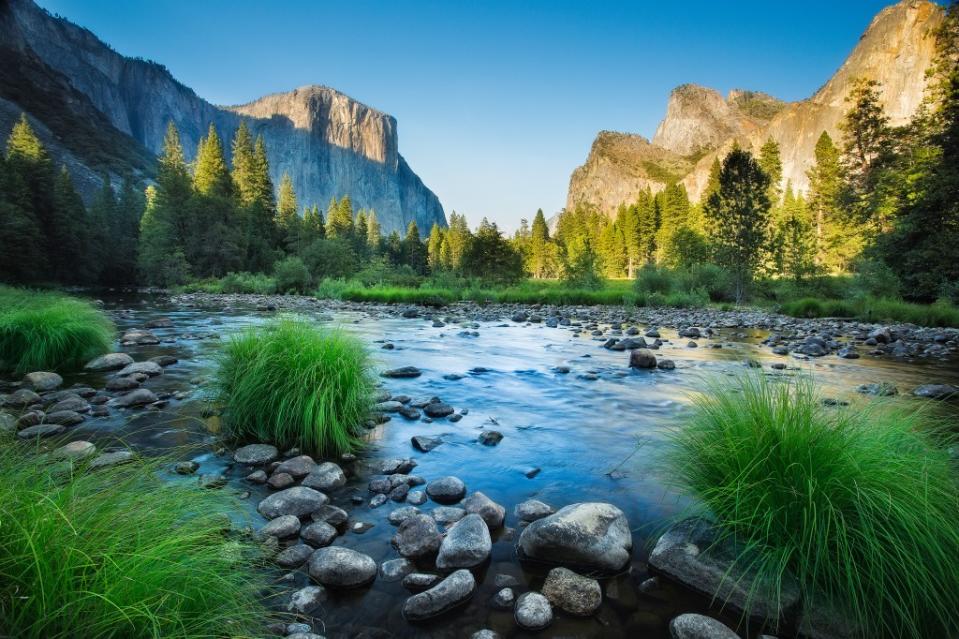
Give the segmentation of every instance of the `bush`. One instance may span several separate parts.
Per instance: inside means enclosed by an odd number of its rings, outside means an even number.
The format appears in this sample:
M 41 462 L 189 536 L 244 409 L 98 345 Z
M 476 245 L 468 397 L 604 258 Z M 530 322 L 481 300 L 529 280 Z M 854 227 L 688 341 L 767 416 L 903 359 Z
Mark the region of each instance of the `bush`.
M 180 484 L 171 486 L 157 476 L 163 459 L 87 472 L 79 462 L 75 473 L 41 459 L 31 450 L 7 441 L 0 448 L 0 626 L 25 638 L 81 636 L 91 638 L 124 637 L 139 638 L 167 637 L 260 636 L 265 632 L 261 624 L 268 613 L 259 597 L 254 550 L 249 543 L 224 535 L 223 493 Z
M 18 374 L 41 370 L 68 370 L 78 368 L 91 359 L 108 351 L 113 341 L 114 327 L 106 315 L 87 302 L 62 295 L 0 287 L 0 370 L 8 370 Z
M 877 260 L 861 259 L 854 264 L 855 272 L 852 285 L 857 295 L 881 298 L 898 298 L 902 293 L 900 281 L 895 272 L 886 264 Z
M 349 451 L 358 444 L 363 422 L 370 410 L 373 387 L 368 356 L 362 343 L 346 334 L 317 328 L 303 319 L 285 317 L 264 326 L 250 329 L 231 339 L 221 354 L 216 386 L 218 400 L 224 404 L 224 425 L 226 434 L 242 441 L 268 441 L 282 448 L 298 447 L 305 452 L 322 455 L 334 455 Z
M 959 484 L 950 457 L 923 414 L 875 401 L 848 409 L 825 408 L 809 378 L 785 384 L 754 376 L 740 378 L 737 387 L 717 384 L 695 401 L 695 412 L 682 428 L 673 431 L 669 475 L 713 516 L 725 540 L 734 538 L 744 551 L 738 560 L 755 580 L 742 586 L 775 597 L 784 578 L 797 578 L 806 607 L 833 606 L 858 623 L 863 636 L 902 637 L 950 636 L 959 622 Z
M 707 263 L 691 265 L 677 272 L 680 289 L 689 292 L 703 292 L 712 302 L 730 302 L 735 301 L 734 286 L 732 279 L 727 271 L 714 264 Z
M 235 273 L 231 272 L 220 280 L 220 291 L 224 293 L 233 294 L 248 294 L 271 295 L 277 291 L 277 282 L 272 278 L 262 273 L 254 274 L 245 272 Z
M 274 275 L 277 290 L 282 293 L 303 293 L 308 290 L 311 280 L 310 272 L 302 259 L 295 256 L 291 256 L 275 263 L 274 268 Z
M 673 272 L 666 268 L 657 266 L 653 264 L 646 264 L 637 271 L 635 281 L 635 287 L 638 293 L 650 294 L 657 293 L 661 295 L 666 295 L 672 292 L 676 284 Z
M 309 272 L 314 278 L 348 278 L 357 272 L 359 268 L 357 256 L 350 243 L 342 238 L 333 238 L 329 239 L 318 239 L 305 249 L 302 256 Z

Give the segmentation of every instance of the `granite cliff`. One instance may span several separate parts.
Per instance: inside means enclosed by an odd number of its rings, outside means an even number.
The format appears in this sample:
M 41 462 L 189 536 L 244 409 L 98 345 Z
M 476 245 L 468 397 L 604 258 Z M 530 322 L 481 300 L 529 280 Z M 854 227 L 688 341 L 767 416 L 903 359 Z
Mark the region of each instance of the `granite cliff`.
M 177 125 L 186 153 L 191 154 L 211 123 L 216 125 L 222 137 L 229 138 L 244 119 L 255 134 L 263 133 L 275 185 L 285 171 L 291 175 L 301 203 L 325 206 L 330 198 L 349 194 L 356 208 L 374 208 L 385 232 L 403 229 L 414 218 L 421 229 L 429 229 L 434 222 L 446 225 L 442 204 L 399 155 L 396 120 L 328 87 L 312 86 L 265 97 L 243 106 L 219 107 L 206 101 L 176 79 L 160 64 L 120 55 L 87 30 L 46 12 L 29 0 L 0 0 L 0 131 L 8 131 L 22 110 L 27 112 L 57 161 L 69 167 L 83 192 L 91 192 L 103 171 L 115 176 L 127 171 L 148 179 L 152 175 L 168 121 Z
M 632 134 L 603 131 L 598 135 L 585 164 L 572 171 L 566 206 L 588 203 L 611 215 L 621 203 L 628 202 L 635 192 L 648 186 L 655 191 L 664 187 L 668 178 L 682 180 L 693 200 L 698 200 L 707 181 L 710 167 L 717 156 L 722 157 L 736 143 L 756 153 L 769 137 L 779 143 L 783 162 L 783 185 L 788 181 L 800 192 L 809 187 L 806 172 L 813 163 L 814 145 L 824 130 L 836 140 L 842 139 L 838 126 L 848 107 L 845 101 L 857 77 L 879 81 L 882 106 L 894 125 L 908 122 L 921 103 L 927 82 L 925 74 L 935 55 L 935 32 L 944 17 L 942 7 L 928 0 L 904 0 L 878 12 L 842 66 L 811 98 L 787 104 L 760 92 L 733 91 L 724 99 L 716 90 L 685 84 L 672 91 L 665 116 L 651 143 Z M 620 152 L 625 147 L 632 149 L 630 153 Z

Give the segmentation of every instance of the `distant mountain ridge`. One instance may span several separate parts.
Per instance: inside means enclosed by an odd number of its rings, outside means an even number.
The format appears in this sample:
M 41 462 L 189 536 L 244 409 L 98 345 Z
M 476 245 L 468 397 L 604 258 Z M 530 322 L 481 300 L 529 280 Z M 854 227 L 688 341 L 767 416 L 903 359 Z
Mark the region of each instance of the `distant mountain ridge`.
M 713 89 L 686 84 L 675 88 L 670 96 L 666 114 L 651 143 L 634 134 L 603 131 L 596 138 L 586 162 L 571 173 L 566 206 L 589 205 L 613 215 L 620 204 L 632 202 L 646 187 L 659 192 L 671 178 L 681 181 L 695 202 L 705 188 L 714 158 L 724 156 L 735 143 L 758 154 L 759 149 L 769 137 L 779 143 L 783 164 L 783 186 L 789 181 L 798 192 L 808 189 L 807 170 L 812 166 L 816 141 L 824 130 L 838 142 L 842 137 L 838 127 L 849 106 L 845 100 L 856 78 L 874 79 L 881 84 L 880 99 L 893 125 L 905 124 L 912 118 L 922 101 L 927 81 L 925 74 L 935 56 L 935 32 L 943 20 L 944 8 L 928 0 L 904 0 L 878 12 L 845 62 L 811 98 L 788 104 L 760 92 L 734 91 L 725 99 Z
M 0 131 L 9 131 L 22 110 L 30 115 L 56 159 L 69 167 L 83 193 L 91 194 L 104 170 L 115 177 L 126 171 L 142 177 L 152 177 L 168 121 L 176 123 L 186 152 L 191 156 L 211 123 L 227 141 L 244 119 L 254 135 L 263 134 L 274 182 L 277 186 L 284 171 L 290 174 L 301 203 L 325 206 L 330 198 L 350 195 L 355 208 L 374 208 L 384 231 L 403 230 L 412 219 L 426 232 L 434 223 L 446 224 L 444 211 L 436 195 L 426 187 L 398 152 L 397 120 L 328 87 L 308 86 L 286 93 L 267 96 L 241 106 L 218 108 L 175 79 L 163 65 L 120 55 L 87 30 L 48 13 L 29 0 L 0 0 Z

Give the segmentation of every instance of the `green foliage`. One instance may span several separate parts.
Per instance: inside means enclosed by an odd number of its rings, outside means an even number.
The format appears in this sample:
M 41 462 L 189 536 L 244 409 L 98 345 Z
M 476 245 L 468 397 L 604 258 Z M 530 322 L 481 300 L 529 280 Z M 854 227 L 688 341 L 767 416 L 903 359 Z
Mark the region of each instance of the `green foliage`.
M 602 289 L 605 283 L 600 274 L 600 260 L 587 241 L 585 245 L 578 253 L 573 260 L 565 265 L 562 282 L 566 286 L 573 289 L 596 290 Z
M 295 256 L 291 256 L 277 262 L 274 266 L 273 276 L 278 291 L 285 293 L 291 292 L 296 293 L 305 293 L 308 289 L 311 282 L 310 272 L 302 259 Z
M 461 262 L 461 269 L 464 275 L 502 284 L 517 282 L 525 276 L 523 268 L 522 257 L 502 235 L 497 226 L 484 218 L 476 232 L 467 243 Z
M 668 294 L 673 290 L 674 284 L 674 278 L 672 272 L 667 269 L 651 264 L 646 264 L 637 272 L 635 283 L 637 292 L 648 294 L 653 293 Z
M 373 387 L 368 356 L 361 341 L 341 332 L 319 329 L 304 319 L 286 317 L 264 326 L 250 329 L 232 338 L 227 344 L 220 358 L 217 380 L 217 398 L 224 404 L 225 433 L 241 441 L 268 441 L 282 448 L 298 447 L 305 452 L 327 456 L 343 453 L 359 445 L 364 422 L 371 407 Z
M 256 573 L 258 554 L 252 542 L 224 533 L 225 510 L 229 503 L 221 491 L 204 490 L 192 485 L 165 483 L 158 475 L 173 460 L 161 459 L 90 471 L 79 461 L 74 468 L 38 457 L 38 451 L 5 441 L 0 448 L 0 625 L 26 639 L 73 636 L 94 638 L 125 637 L 150 639 L 157 637 L 261 636 L 268 612 L 260 595 L 262 577 Z
M 722 537 L 736 543 L 743 550 L 736 561 L 755 576 L 743 588 L 776 598 L 785 579 L 797 578 L 807 608 L 834 607 L 857 624 L 863 637 L 917 637 L 948 636 L 959 622 L 959 580 L 959 483 L 949 453 L 941 446 L 924 414 L 875 401 L 846 409 L 825 407 L 808 377 L 785 383 L 752 376 L 742 377 L 737 385 L 715 384 L 696 400 L 694 415 L 672 433 L 669 478 L 697 499 L 719 526 Z
M 310 273 L 315 279 L 328 278 L 343 278 L 352 276 L 358 269 L 358 259 L 348 240 L 342 237 L 335 237 L 328 239 L 320 239 L 316 240 L 302 252 L 302 257 Z
M 794 317 L 847 317 L 869 322 L 900 322 L 933 327 L 959 327 L 959 308 L 946 300 L 942 300 L 930 305 L 910 303 L 894 299 L 866 297 L 859 298 L 837 299 L 804 298 L 783 303 L 779 307 L 779 312 Z
M 0 369 L 19 374 L 42 370 L 69 370 L 79 368 L 91 359 L 108 351 L 113 341 L 114 327 L 106 316 L 87 302 L 54 294 L 0 287 Z

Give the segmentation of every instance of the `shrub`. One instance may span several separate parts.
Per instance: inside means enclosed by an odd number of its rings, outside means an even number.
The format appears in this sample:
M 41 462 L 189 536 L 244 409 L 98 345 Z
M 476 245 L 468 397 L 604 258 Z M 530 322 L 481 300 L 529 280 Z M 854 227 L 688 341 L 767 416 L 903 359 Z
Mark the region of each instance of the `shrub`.
M 276 281 L 276 287 L 279 292 L 284 293 L 304 293 L 309 287 L 311 280 L 310 272 L 302 259 L 295 256 L 291 256 L 275 263 L 273 275 Z
M 744 550 L 738 561 L 747 563 L 755 580 L 745 588 L 771 589 L 774 598 L 787 575 L 797 578 L 806 607 L 831 606 L 852 617 L 866 637 L 919 637 L 948 636 L 959 623 L 959 484 L 948 453 L 923 414 L 876 401 L 849 409 L 825 408 L 808 377 L 791 383 L 778 383 L 759 376 L 742 377 L 736 387 L 717 384 L 696 400 L 693 416 L 671 435 L 670 476 L 683 489 L 698 499 L 727 539 L 732 537 Z
M 235 273 L 231 272 L 220 280 L 220 289 L 222 293 L 237 294 L 250 294 L 269 295 L 275 293 L 277 289 L 277 282 L 273 278 L 261 273 L 254 274 L 245 272 Z
M 691 265 L 678 271 L 677 275 L 680 288 L 686 292 L 703 291 L 712 302 L 731 302 L 735 299 L 733 282 L 728 272 L 715 264 L 707 263 Z
M 91 359 L 108 351 L 114 337 L 114 327 L 106 315 L 87 302 L 60 295 L 0 287 L 0 369 L 9 370 L 17 374 L 40 370 L 66 370 L 78 368 Z
M 217 379 L 217 396 L 224 406 L 225 432 L 239 440 L 269 441 L 282 448 L 297 447 L 306 452 L 323 455 L 333 455 L 352 450 L 359 442 L 359 435 L 370 408 L 373 389 L 368 356 L 361 342 L 343 333 L 316 328 L 303 319 L 285 317 L 267 325 L 250 329 L 232 338 L 221 354 Z
M 255 555 L 249 542 L 229 538 L 224 532 L 223 493 L 202 490 L 194 485 L 164 483 L 157 474 L 163 459 L 88 472 L 79 463 L 74 473 L 38 458 L 34 451 L 7 441 L 0 448 L 0 626 L 26 638 L 79 636 L 93 638 L 122 637 L 139 638 L 167 637 L 262 636 L 262 623 L 268 612 L 259 598 Z
M 646 264 L 636 272 L 635 287 L 638 292 L 648 294 L 657 293 L 662 295 L 666 295 L 673 291 L 676 283 L 673 274 L 669 269 L 651 264 Z

